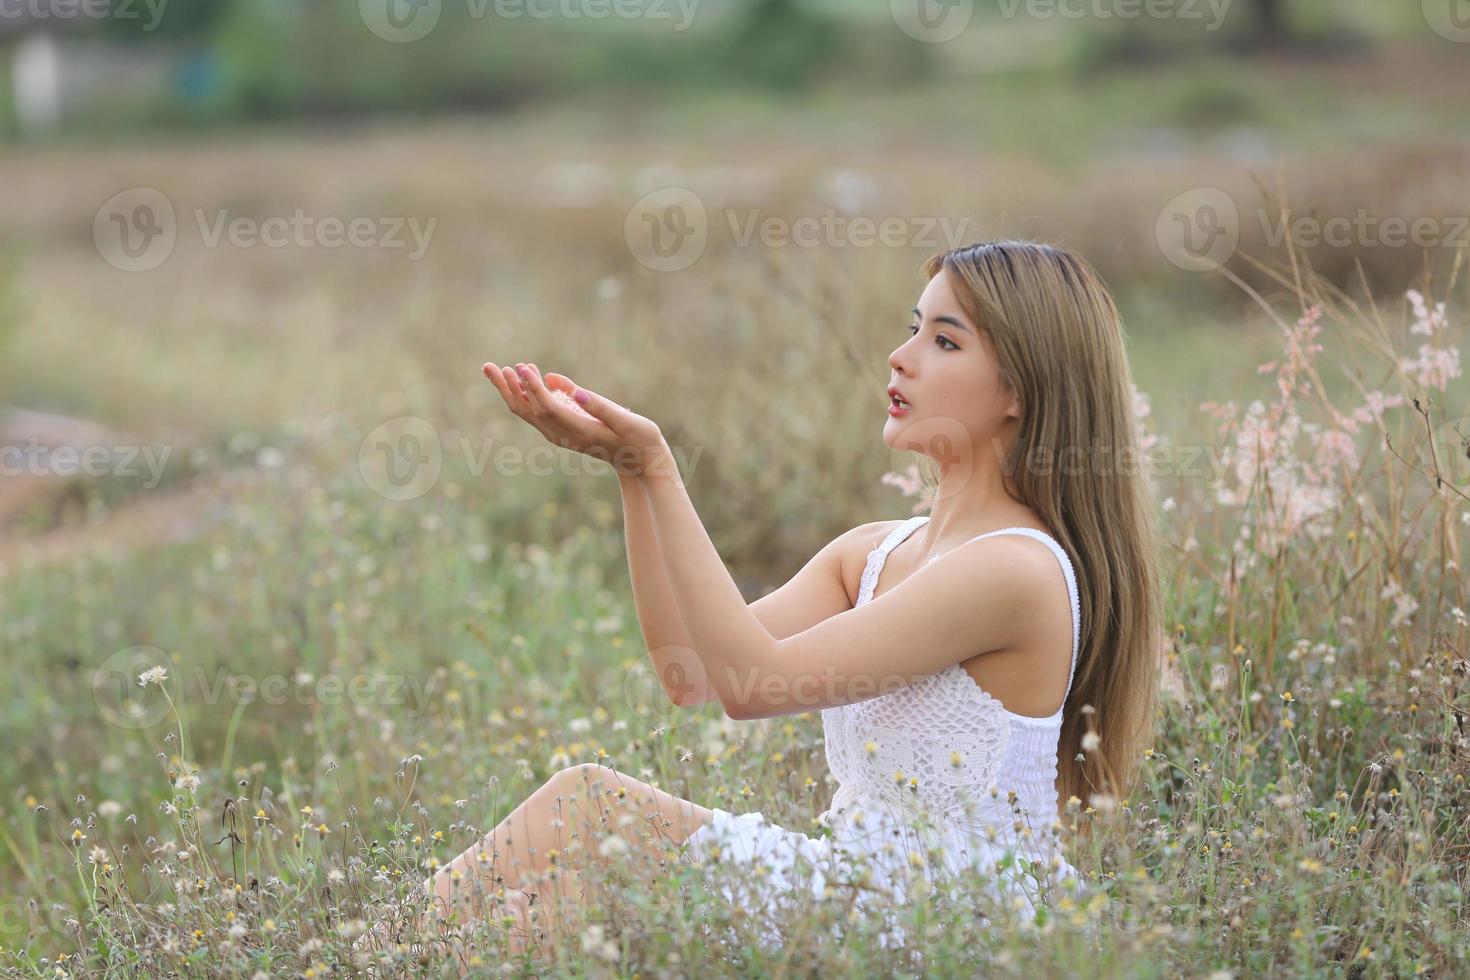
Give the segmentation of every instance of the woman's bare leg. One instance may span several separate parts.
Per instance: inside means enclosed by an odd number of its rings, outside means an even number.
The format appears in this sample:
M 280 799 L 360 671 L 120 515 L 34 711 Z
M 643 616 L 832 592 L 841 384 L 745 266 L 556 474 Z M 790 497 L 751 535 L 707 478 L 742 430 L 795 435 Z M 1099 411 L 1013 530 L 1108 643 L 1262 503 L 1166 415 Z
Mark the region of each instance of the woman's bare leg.
M 611 835 L 620 835 L 634 861 L 669 860 L 668 844 L 679 844 L 712 819 L 712 811 L 597 763 L 585 763 L 560 770 L 485 836 L 440 869 L 426 884 L 438 917 L 484 916 L 487 902 L 495 919 L 505 915 L 515 920 L 506 935 L 512 951 L 521 952 L 534 936 L 531 911 L 545 909 L 537 919 L 556 918 L 557 908 L 584 900 L 581 875 L 568 865 L 568 845 L 576 845 L 575 860 L 600 860 L 599 846 Z

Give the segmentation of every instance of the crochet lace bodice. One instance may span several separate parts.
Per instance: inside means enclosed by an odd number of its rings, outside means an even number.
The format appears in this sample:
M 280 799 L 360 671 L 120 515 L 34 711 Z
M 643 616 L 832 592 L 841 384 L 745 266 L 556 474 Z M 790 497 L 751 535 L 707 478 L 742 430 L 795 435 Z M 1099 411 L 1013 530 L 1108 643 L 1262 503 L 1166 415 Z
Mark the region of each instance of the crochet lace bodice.
M 926 813 L 932 827 L 982 834 L 992 840 L 1049 844 L 1058 812 L 1055 783 L 1062 709 L 1044 718 L 1013 713 L 984 690 L 959 663 L 884 695 L 822 710 L 827 761 L 840 786 L 821 822 L 830 824 L 835 816 L 858 810 L 884 812 L 907 823 Z M 1078 587 L 1069 555 L 1048 534 L 1031 528 L 1011 527 L 979 535 L 1022 534 L 1047 543 L 1063 567 L 1072 611 L 1073 647 L 1067 689 L 1069 696 L 1076 665 L 1080 635 Z M 889 552 L 929 519 L 922 514 L 897 526 L 869 556 L 861 580 L 857 605 L 869 601 Z

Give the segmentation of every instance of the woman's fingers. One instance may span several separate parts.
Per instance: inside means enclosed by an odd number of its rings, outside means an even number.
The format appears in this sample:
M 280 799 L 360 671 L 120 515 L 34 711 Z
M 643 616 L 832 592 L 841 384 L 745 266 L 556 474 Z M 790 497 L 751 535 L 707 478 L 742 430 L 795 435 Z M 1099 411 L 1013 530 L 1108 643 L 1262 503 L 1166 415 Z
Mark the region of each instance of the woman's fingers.
M 507 405 L 514 410 L 515 405 L 509 384 L 502 373 L 503 369 L 491 362 L 487 362 L 482 368 L 483 372 L 496 388 Z
M 507 385 L 514 394 L 516 404 L 523 409 L 530 409 L 530 403 L 529 398 L 518 376 L 517 368 L 507 366 L 502 369 L 502 376 L 506 381 Z
M 598 420 L 563 401 L 563 397 L 570 393 L 565 388 L 559 387 L 554 391 L 542 377 L 534 363 L 528 363 L 523 378 L 540 411 L 554 423 L 565 430 L 590 440 L 591 432 L 585 426 Z M 548 379 L 554 377 L 570 382 L 561 375 L 547 375 Z

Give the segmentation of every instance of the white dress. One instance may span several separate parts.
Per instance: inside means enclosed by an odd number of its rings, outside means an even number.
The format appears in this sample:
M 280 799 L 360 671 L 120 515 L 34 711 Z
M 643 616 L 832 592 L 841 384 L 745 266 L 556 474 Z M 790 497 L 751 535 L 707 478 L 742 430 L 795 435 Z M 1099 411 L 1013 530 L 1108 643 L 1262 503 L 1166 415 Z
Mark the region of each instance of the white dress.
M 725 901 L 778 914 L 781 896 L 806 887 L 822 898 L 858 883 L 853 905 L 880 913 L 889 924 L 878 932 L 882 946 L 904 940 L 890 913 L 904 902 L 904 888 L 915 873 L 933 881 L 939 875 L 980 868 L 1002 889 L 1034 908 L 1044 886 L 1051 897 L 1065 890 L 1080 898 L 1086 884 L 1057 846 L 1058 797 L 1055 786 L 1062 709 L 1047 717 L 1020 715 L 1005 708 L 957 664 L 889 693 L 822 711 L 827 762 L 839 785 L 829 808 L 818 819 L 831 833 L 817 838 L 776 825 L 759 812 L 737 814 L 715 807 L 712 820 L 686 839 L 687 853 L 703 864 L 715 857 L 727 870 L 719 888 Z M 1068 696 L 1078 656 L 1080 617 L 1076 579 L 1069 556 L 1051 536 L 1031 528 L 1011 527 L 979 535 L 1024 534 L 1049 546 L 1065 573 L 1072 613 L 1073 647 Z M 870 601 L 888 553 L 930 518 L 921 514 L 899 525 L 869 554 L 856 604 Z M 766 942 L 780 946 L 779 919 L 767 920 Z M 1023 871 L 1016 858 L 1038 862 Z

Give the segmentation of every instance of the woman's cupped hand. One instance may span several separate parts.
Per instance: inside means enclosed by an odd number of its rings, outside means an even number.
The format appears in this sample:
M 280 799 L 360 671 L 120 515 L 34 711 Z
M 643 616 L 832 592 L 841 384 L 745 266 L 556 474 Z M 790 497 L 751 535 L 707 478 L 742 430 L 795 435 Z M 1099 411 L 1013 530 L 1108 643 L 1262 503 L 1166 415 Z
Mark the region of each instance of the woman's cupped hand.
M 645 477 L 671 463 L 672 458 L 659 427 L 654 422 L 601 395 L 580 386 L 564 375 L 549 372 L 543 377 L 534 363 L 518 363 L 513 367 L 486 362 L 482 372 L 495 385 L 510 411 L 539 431 L 550 443 L 609 463 L 620 476 Z

